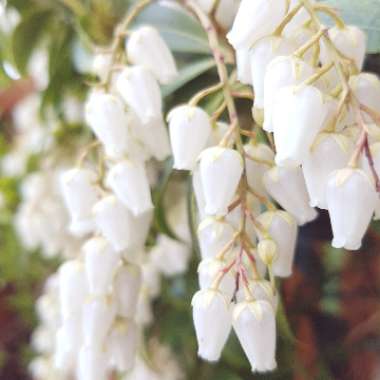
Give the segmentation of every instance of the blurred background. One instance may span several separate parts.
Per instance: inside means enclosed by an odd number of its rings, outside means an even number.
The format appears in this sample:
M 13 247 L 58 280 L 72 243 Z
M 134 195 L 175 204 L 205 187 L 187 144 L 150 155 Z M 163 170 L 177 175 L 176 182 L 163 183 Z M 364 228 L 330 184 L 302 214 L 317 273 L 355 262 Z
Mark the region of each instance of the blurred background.
M 64 222 L 55 220 L 57 205 L 51 197 L 41 198 L 45 203 L 39 214 L 32 214 L 37 226 L 42 215 L 53 224 L 48 234 L 57 234 L 56 244 L 51 245 L 51 241 L 33 240 L 35 224 L 23 225 L 26 211 L 25 179 L 45 166 L 47 157 L 52 160 L 68 156 L 89 140 L 89 133 L 83 124 L 82 107 L 89 86 L 95 79 L 91 69 L 94 46 L 106 46 L 112 38 L 113 29 L 133 1 L 126 0 L 9 0 L 0 2 L 0 380 L 31 380 L 27 367 L 36 353 L 36 337 L 33 332 L 37 325 L 36 303 L 47 277 L 56 270 L 61 260 L 60 243 Z M 184 275 L 162 279 L 160 296 L 154 301 L 153 315 L 157 317 L 148 329 L 148 333 L 171 347 L 187 379 L 230 380 L 264 379 L 325 380 L 380 380 L 380 223 L 374 223 L 360 252 L 353 253 L 332 249 L 330 245 L 331 235 L 328 217 L 322 212 L 317 220 L 303 228 L 300 234 L 294 275 L 282 283 L 282 303 L 278 317 L 279 326 L 278 371 L 269 375 L 252 375 L 247 362 L 235 337 L 231 338 L 218 366 L 205 363 L 196 358 L 196 344 L 191 317 L 190 300 L 197 288 L 196 272 L 198 257 L 195 248 L 188 272 Z M 148 7 L 136 20 L 137 24 L 149 22 L 158 28 L 176 55 L 181 74 L 176 82 L 162 89 L 167 109 L 186 100 L 198 90 L 215 81 L 216 75 L 205 35 L 197 23 L 181 10 L 162 2 Z M 337 0 L 328 2 L 341 10 L 347 22 L 354 22 L 369 32 L 369 47 L 366 69 L 380 74 L 380 3 L 376 0 Z M 182 175 L 166 173 L 164 168 L 160 185 L 156 192 L 156 199 L 164 199 L 168 187 L 179 182 L 187 188 L 188 179 Z M 156 221 L 158 231 L 167 232 L 178 222 L 171 219 L 172 226 L 159 206 Z M 239 102 L 239 115 L 243 122 L 250 123 L 250 101 Z M 203 107 L 215 111 L 222 101 L 221 93 L 217 93 Z M 225 31 L 220 28 L 221 37 Z

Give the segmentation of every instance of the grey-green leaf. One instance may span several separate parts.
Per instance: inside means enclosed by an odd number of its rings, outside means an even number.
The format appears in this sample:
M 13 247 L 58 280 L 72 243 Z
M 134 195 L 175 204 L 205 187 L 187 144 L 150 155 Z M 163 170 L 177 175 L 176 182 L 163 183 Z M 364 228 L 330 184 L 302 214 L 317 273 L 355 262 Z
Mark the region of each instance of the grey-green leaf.
M 162 91 L 163 96 L 165 97 L 171 94 L 189 82 L 196 78 L 210 69 L 215 66 L 215 62 L 212 58 L 208 58 L 193 62 L 183 67 L 179 70 L 179 74 L 176 80 L 169 85 L 163 86 Z

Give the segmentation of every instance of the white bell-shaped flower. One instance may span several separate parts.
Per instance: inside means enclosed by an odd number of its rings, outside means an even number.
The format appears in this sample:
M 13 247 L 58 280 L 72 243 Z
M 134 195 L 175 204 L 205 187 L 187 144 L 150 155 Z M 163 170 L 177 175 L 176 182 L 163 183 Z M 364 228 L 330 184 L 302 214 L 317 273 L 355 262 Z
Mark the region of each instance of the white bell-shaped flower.
M 134 121 L 139 136 L 144 145 L 153 157 L 160 161 L 165 160 L 171 154 L 171 150 L 169 136 L 165 123 L 162 116 L 150 119 L 144 123 L 143 123 L 135 117 L 133 121 Z
M 133 257 L 136 257 L 136 252 L 144 248 L 145 243 L 148 236 L 152 220 L 153 220 L 153 212 L 152 210 L 140 215 L 136 217 L 131 216 L 132 224 L 133 228 L 127 248 L 129 250 L 124 252 L 124 256 L 128 261 L 135 262 Z
M 116 84 L 117 89 L 123 99 L 132 109 L 143 123 L 149 122 L 152 119 L 156 119 L 162 117 L 162 103 L 161 92 L 158 84 L 152 73 L 147 69 L 142 66 L 134 66 L 124 69 L 118 76 Z
M 111 94 L 100 91 L 94 91 L 90 96 L 85 107 L 85 118 L 87 123 L 91 128 L 96 136 L 104 146 L 106 151 L 106 154 L 113 158 L 122 156 L 124 154 L 128 151 L 129 141 L 129 119 L 122 102 L 118 97 Z
M 149 183 L 145 167 L 143 163 L 133 162 L 127 160 L 123 160 L 112 167 L 107 176 L 107 183 L 121 202 L 136 216 L 140 215 L 153 208 L 152 200 Z
M 290 54 L 295 51 L 297 47 L 293 41 L 282 37 L 273 36 L 269 36 L 259 40 L 250 50 L 251 56 L 251 68 L 252 82 L 255 96 L 254 101 L 254 107 L 260 109 L 264 108 L 264 85 L 265 75 L 269 64 L 277 57 Z
M 198 355 L 202 358 L 209 361 L 214 362 L 219 360 L 223 349 L 226 343 L 231 330 L 231 316 L 229 303 L 223 294 L 218 291 L 210 290 L 199 290 L 194 296 L 192 300 L 193 318 L 198 344 Z
M 302 167 L 306 185 L 309 195 L 311 207 L 318 207 L 322 209 L 327 209 L 326 198 L 326 188 L 329 176 L 333 171 L 344 168 L 348 163 L 353 147 L 352 143 L 348 138 L 341 134 L 331 133 L 322 133 L 317 138 L 305 159 Z
M 236 49 L 243 48 L 249 49 L 256 41 L 272 33 L 284 17 L 287 10 L 287 0 L 260 0 L 256 1 L 248 0 L 242 0 L 235 19 L 231 30 L 228 34 L 227 37 L 232 46 Z
M 201 222 L 198 228 L 198 236 L 202 258 L 204 259 L 209 258 L 215 258 L 232 240 L 234 236 L 235 232 L 234 228 L 228 223 L 226 221 L 213 218 L 207 218 Z
M 328 32 L 330 39 L 342 55 L 349 59 L 352 59 L 359 71 L 362 69 L 366 53 L 367 43 L 367 37 L 364 31 L 353 25 L 346 25 L 345 27 L 341 28 L 337 26 L 330 28 Z M 321 43 L 321 60 L 324 65 L 332 61 L 331 53 L 322 38 Z
M 275 358 L 276 350 L 276 325 L 274 309 L 271 304 L 266 301 L 252 301 L 250 302 L 243 302 L 236 305 L 233 312 L 233 326 L 244 351 L 251 365 L 253 372 L 263 372 L 272 371 L 277 367 Z
M 203 151 L 200 157 L 200 170 L 202 185 L 206 203 L 206 214 L 211 215 L 222 216 L 228 214 L 228 207 L 233 199 L 239 184 L 243 171 L 243 161 L 241 156 L 236 150 L 219 147 L 212 147 Z
M 257 217 L 257 222 L 260 223 L 264 230 L 268 232 L 271 239 L 276 243 L 277 247 L 276 257 L 272 265 L 272 269 L 275 276 L 282 277 L 289 277 L 292 273 L 293 264 L 296 246 L 298 231 L 297 223 L 293 216 L 292 216 L 287 212 L 279 210 L 277 211 L 268 211 Z M 260 238 L 265 238 L 259 230 L 258 232 Z
M 264 280 L 249 281 L 249 288 L 255 300 L 260 301 L 266 301 L 270 303 L 275 311 L 277 310 L 279 301 L 279 294 L 277 290 L 271 285 L 270 281 Z M 244 289 L 240 289 L 237 299 L 244 300 L 246 299 L 241 296 L 244 294 Z
M 280 56 L 271 61 L 266 71 L 264 79 L 264 120 L 263 129 L 269 132 L 273 132 L 273 107 L 278 91 L 285 87 L 296 85 L 305 80 L 313 74 L 313 68 L 303 60 L 290 55 L 288 56 Z
M 181 242 L 173 239 L 165 235 L 159 235 L 157 239 L 156 246 L 151 250 L 150 254 L 150 258 L 157 269 L 163 274 L 168 277 L 175 276 L 183 273 L 187 270 L 191 253 L 188 245 Z
M 98 347 L 104 344 L 108 333 L 116 315 L 116 308 L 115 304 L 111 298 L 107 296 L 96 296 L 88 299 L 83 306 L 83 317 L 82 324 L 84 344 L 90 346 Z
M 303 162 L 317 135 L 321 130 L 327 114 L 328 110 L 322 94 L 315 86 L 307 86 L 300 88 L 290 86 L 280 90 L 276 98 L 273 108 L 273 115 L 274 137 L 277 151 L 276 158 L 276 164 L 280 166 L 285 166 L 292 167 L 297 166 Z
M 194 169 L 198 156 L 206 146 L 211 133 L 211 124 L 208 114 L 200 108 L 187 105 L 183 105 L 175 108 L 170 112 L 167 118 L 169 125 L 170 138 L 174 157 L 174 168 L 181 170 L 190 170 Z
M 92 73 L 96 75 L 103 81 L 105 81 L 110 70 L 111 70 L 112 64 L 112 55 L 109 53 L 99 53 L 101 54 L 96 54 L 93 59 L 92 66 Z
M 310 202 L 301 168 L 291 168 L 275 167 L 264 174 L 264 183 L 268 192 L 280 205 L 284 209 L 295 217 L 299 225 L 303 225 L 315 219 L 318 214 L 309 204 Z
M 81 236 L 92 231 L 94 227 L 94 223 L 92 213 L 92 209 L 98 198 L 98 193 L 95 184 L 97 178 L 95 173 L 92 170 L 75 168 L 64 172 L 61 178 L 61 184 L 62 194 L 67 208 L 71 217 L 72 222 L 70 228 L 71 232 L 77 235 Z
M 211 134 L 208 141 L 207 147 L 210 147 L 218 145 L 222 141 L 224 137 L 227 133 L 229 129 L 229 124 L 222 122 L 219 121 L 212 126 Z
M 142 276 L 140 267 L 136 265 L 132 264 L 128 264 L 119 268 L 114 280 L 114 293 L 116 300 L 117 310 L 117 314 L 125 318 L 133 318 L 136 312 L 137 303 L 140 290 L 142 282 Z
M 218 24 L 224 29 L 228 29 L 231 27 L 240 4 L 240 0 L 220 0 L 215 12 L 215 19 Z M 196 0 L 196 1 L 205 13 L 209 13 L 213 10 L 214 0 Z
M 167 84 L 174 80 L 178 74 L 174 58 L 166 43 L 155 28 L 148 26 L 143 26 L 132 32 L 126 44 L 127 55 L 130 62 L 135 65 L 140 65 L 145 67 L 151 71 L 160 83 Z
M 196 204 L 198 211 L 198 220 L 203 220 L 206 216 L 205 210 L 206 206 L 206 202 L 203 189 L 200 170 L 199 166 L 196 166 L 196 167 L 193 172 L 192 179 L 192 184 L 194 192 L 196 203 Z
M 115 369 L 120 372 L 126 372 L 132 369 L 134 365 L 137 351 L 138 337 L 138 328 L 136 324 L 133 320 L 120 320 L 115 322 L 107 340 L 107 353 L 109 357 L 109 364 Z
M 57 332 L 55 342 L 55 346 L 54 355 L 53 359 L 54 367 L 63 373 L 72 372 L 75 368 L 75 364 L 78 353 L 74 347 L 68 346 L 64 334 L 64 332 L 61 327 Z
M 376 143 L 370 145 L 370 152 L 371 152 L 374 165 L 374 170 L 375 168 L 376 173 L 380 173 L 380 142 L 376 142 Z M 366 156 L 364 155 L 362 158 L 362 166 L 363 170 L 367 173 L 368 177 L 373 175 Z M 380 220 L 380 198 L 379 198 L 376 205 L 375 214 L 375 220 Z
M 377 112 L 380 112 L 380 79 L 375 74 L 369 73 L 361 73 L 358 75 L 350 77 L 349 84 L 355 96 L 360 103 Z M 363 115 L 366 121 L 371 121 L 370 117 L 363 113 Z
M 81 349 L 79 356 L 78 363 L 78 380 L 105 380 L 107 377 L 107 362 L 105 352 L 103 352 L 101 348 L 93 346 L 86 346 Z
M 115 251 L 119 252 L 131 247 L 132 241 L 132 236 L 135 230 L 134 220 L 130 212 L 114 195 L 108 195 L 97 203 L 96 204 L 93 209 L 96 225 L 98 229 L 109 242 Z
M 209 258 L 201 261 L 198 267 L 198 274 L 199 286 L 201 290 L 206 290 L 212 288 L 214 282 L 218 277 L 221 273 L 228 265 L 226 261 L 213 258 Z M 232 269 L 227 273 L 225 274 L 222 281 L 221 281 L 219 290 L 229 299 L 231 300 L 233 296 L 235 289 L 235 281 L 234 272 Z
M 84 266 L 79 260 L 72 260 L 64 263 L 59 269 L 59 297 L 61 313 L 64 319 L 73 314 L 81 314 L 82 306 L 87 296 L 87 287 Z
M 93 237 L 84 244 L 82 251 L 84 255 L 85 269 L 89 292 L 94 295 L 102 295 L 107 294 L 112 283 L 113 277 L 120 262 L 120 255 L 114 251 L 108 242 L 102 237 Z
M 236 51 L 236 56 L 237 74 L 237 78 L 241 83 L 249 85 L 252 85 L 251 63 L 251 58 L 249 49 L 241 48 Z
M 346 168 L 333 172 L 330 176 L 327 187 L 326 196 L 334 238 L 332 244 L 336 248 L 344 248 L 350 250 L 358 250 L 361 246 L 363 237 L 369 225 L 378 201 L 378 196 L 374 186 L 370 179 L 364 171 L 359 169 Z
M 274 164 L 274 154 L 271 148 L 267 145 L 262 143 L 254 144 L 253 143 L 245 145 L 244 149 L 247 155 L 246 160 L 246 166 L 247 178 L 249 186 L 257 193 L 262 196 L 266 196 L 266 191 L 263 182 L 263 176 Z

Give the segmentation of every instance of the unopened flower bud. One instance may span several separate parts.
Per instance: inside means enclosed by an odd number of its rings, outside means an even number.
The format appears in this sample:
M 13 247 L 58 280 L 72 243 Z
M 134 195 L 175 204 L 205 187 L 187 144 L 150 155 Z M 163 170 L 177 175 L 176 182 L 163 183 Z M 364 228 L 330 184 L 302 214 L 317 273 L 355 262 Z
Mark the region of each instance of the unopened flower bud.
M 105 352 L 103 352 L 101 348 L 97 347 L 90 346 L 86 346 L 81 349 L 79 356 L 78 365 L 78 380 L 103 380 L 107 378 L 107 364 Z
M 278 256 L 277 251 L 277 245 L 274 240 L 268 239 L 264 239 L 266 240 L 261 240 L 258 244 L 257 249 L 260 259 L 268 266 L 272 266 L 273 262 L 277 259 Z

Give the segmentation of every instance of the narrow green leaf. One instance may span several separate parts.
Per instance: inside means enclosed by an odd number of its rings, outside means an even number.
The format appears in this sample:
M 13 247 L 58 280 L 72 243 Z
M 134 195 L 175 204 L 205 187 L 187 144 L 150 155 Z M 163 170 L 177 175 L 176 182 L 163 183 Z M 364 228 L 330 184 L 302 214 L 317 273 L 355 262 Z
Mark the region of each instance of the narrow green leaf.
M 206 54 L 210 53 L 207 37 L 197 20 L 193 17 L 181 7 L 174 3 L 165 2 L 151 5 L 144 10 L 135 20 L 134 26 L 139 26 L 143 24 L 148 24 L 157 28 L 170 47 L 174 52 Z
M 163 96 L 165 97 L 171 94 L 182 87 L 189 82 L 196 78 L 210 69 L 215 66 L 214 59 L 208 58 L 197 61 L 185 66 L 179 70 L 179 75 L 177 79 L 169 85 L 163 86 L 162 91 Z
M 48 22 L 52 12 L 45 10 L 41 10 L 32 13 L 24 17 L 22 21 L 18 25 L 13 33 L 12 42 L 12 49 L 15 63 L 18 69 L 21 73 L 25 73 L 29 59 L 47 27 Z

